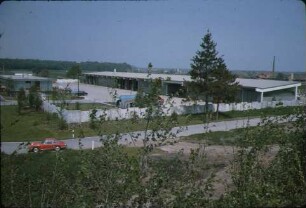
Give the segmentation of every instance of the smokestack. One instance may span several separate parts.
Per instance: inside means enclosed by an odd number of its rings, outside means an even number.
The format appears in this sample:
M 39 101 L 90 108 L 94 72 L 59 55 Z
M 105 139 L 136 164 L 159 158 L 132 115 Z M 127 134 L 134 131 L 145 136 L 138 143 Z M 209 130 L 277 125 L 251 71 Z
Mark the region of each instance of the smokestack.
M 275 68 L 275 57 L 274 55 L 273 61 L 272 72 L 274 76 Z

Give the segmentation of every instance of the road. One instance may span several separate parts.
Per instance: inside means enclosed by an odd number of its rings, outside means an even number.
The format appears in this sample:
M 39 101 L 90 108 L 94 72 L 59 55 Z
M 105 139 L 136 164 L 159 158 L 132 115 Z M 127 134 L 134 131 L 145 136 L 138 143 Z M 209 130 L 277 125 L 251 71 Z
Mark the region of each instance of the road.
M 188 136 L 196 134 L 199 134 L 211 131 L 211 132 L 220 131 L 228 131 L 234 129 L 240 128 L 244 128 L 250 126 L 256 126 L 261 122 L 260 118 L 254 118 L 250 119 L 244 118 L 246 119 L 240 119 L 227 121 L 213 122 L 206 124 L 191 125 L 183 127 L 176 127 L 172 128 L 171 132 L 174 133 L 176 138 L 184 136 Z M 99 136 L 94 136 L 92 137 L 87 137 L 79 139 L 71 139 L 63 140 L 67 143 L 67 148 L 72 149 L 89 149 L 98 147 L 103 146 Z M 136 132 L 124 133 L 120 135 L 118 143 L 123 145 L 130 146 L 142 146 L 142 141 L 145 136 L 145 131 L 137 131 Z M 1 152 L 11 154 L 15 151 L 18 153 L 27 153 L 26 145 L 22 142 L 1 142 Z M 278 123 L 282 123 L 290 121 L 295 120 L 295 115 L 290 118 L 285 120 L 280 117 L 271 117 L 270 120 L 278 120 Z M 79 144 L 81 140 L 81 148 Z

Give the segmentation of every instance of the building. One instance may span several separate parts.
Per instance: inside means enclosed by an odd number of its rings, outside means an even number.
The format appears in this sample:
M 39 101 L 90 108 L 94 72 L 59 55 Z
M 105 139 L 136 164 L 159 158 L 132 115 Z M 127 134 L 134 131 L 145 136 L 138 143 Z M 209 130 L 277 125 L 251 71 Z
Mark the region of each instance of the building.
M 29 90 L 32 86 L 36 86 L 38 90 L 43 92 L 52 91 L 52 79 L 48 78 L 33 76 L 30 74 L 16 74 L 14 75 L 0 75 L 0 80 L 1 86 L 5 86 L 6 88 L 7 89 L 13 92 L 19 91 L 22 88 L 26 90 Z
M 298 82 L 288 81 L 271 80 L 255 79 L 242 79 L 238 78 L 237 81 L 241 86 L 241 101 L 244 102 L 251 102 L 255 101 L 259 102 L 266 101 L 278 101 L 293 100 L 297 100 L 298 98 L 298 89 L 301 85 L 302 84 Z
M 137 91 L 141 88 L 145 93 L 149 90 L 151 83 L 150 83 L 152 79 L 160 78 L 162 81 L 162 94 L 169 95 L 179 91 L 184 85 L 184 81 L 190 81 L 190 77 L 185 75 L 158 74 L 153 74 L 149 75 L 145 73 L 139 73 L 117 72 L 95 72 L 91 73 L 83 73 L 84 78 L 84 82 L 90 84 L 117 88 L 130 90 Z
M 188 75 L 155 74 L 149 75 L 145 73 L 139 73 L 117 72 L 100 72 L 84 73 L 84 82 L 90 84 L 136 91 L 140 89 L 146 93 L 149 89 L 151 80 L 158 78 L 162 80 L 162 94 L 166 95 L 170 95 L 179 92 L 184 86 L 186 82 L 191 81 L 191 77 Z M 257 79 L 242 79 L 238 78 L 236 81 L 241 85 L 241 90 L 239 93 L 240 100 L 243 102 L 254 102 L 271 101 L 292 100 L 296 100 L 298 96 L 298 88 L 302 84 L 298 82 L 288 81 L 267 80 Z

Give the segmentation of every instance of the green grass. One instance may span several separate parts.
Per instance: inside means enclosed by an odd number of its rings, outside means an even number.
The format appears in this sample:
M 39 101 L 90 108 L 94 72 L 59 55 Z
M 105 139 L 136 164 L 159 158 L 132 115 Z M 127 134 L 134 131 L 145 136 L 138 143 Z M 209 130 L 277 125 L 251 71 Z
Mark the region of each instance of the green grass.
M 225 145 L 234 146 L 238 145 L 247 146 L 259 145 L 260 143 L 265 145 L 284 144 L 284 137 L 288 141 L 297 137 L 295 133 L 296 129 L 295 125 L 292 123 L 284 123 L 280 124 L 274 123 L 276 124 L 269 124 L 262 126 L 256 126 L 244 128 L 235 129 L 228 131 L 222 131 L 202 133 L 189 136 L 182 137 L 180 141 L 184 141 L 194 143 L 201 143 L 209 145 Z
M 27 141 L 40 140 L 46 137 L 54 137 L 60 139 L 72 138 L 72 129 L 75 129 L 75 137 L 90 136 L 95 136 L 100 134 L 109 134 L 130 132 L 144 130 L 146 126 L 145 120 L 139 118 L 136 123 L 130 120 L 106 121 L 102 124 L 100 129 L 94 130 L 89 127 L 89 123 L 75 124 L 70 124 L 68 130 L 59 130 L 59 120 L 56 115 L 52 115 L 42 112 L 37 112 L 30 110 L 24 110 L 21 115 L 18 115 L 17 110 L 17 106 L 1 106 L 1 141 Z M 268 109 L 260 110 L 255 110 L 243 112 L 229 112 L 221 114 L 220 119 L 219 120 L 249 117 L 254 117 L 264 115 L 275 115 L 292 114 L 296 112 L 296 108 L 290 107 L 284 108 Z M 198 115 L 178 116 L 178 123 L 168 124 L 172 127 L 204 123 L 203 122 L 204 114 Z M 158 128 L 159 122 L 155 122 L 155 124 L 150 125 L 148 129 Z M 169 118 L 165 118 L 165 120 Z
M 49 74 L 49 77 L 52 78 L 62 78 L 66 77 L 66 72 L 67 74 L 66 70 L 48 70 Z
M 234 145 L 237 138 L 238 138 L 243 135 L 243 131 L 242 133 L 241 129 L 234 129 L 236 130 L 226 131 L 210 132 L 206 133 L 193 135 L 184 137 L 182 137 L 182 141 L 185 141 L 195 143 L 204 143 L 208 145 Z
M 76 110 L 87 111 L 95 108 L 96 109 L 106 110 L 110 109 L 115 108 L 115 106 L 109 105 L 98 103 L 78 103 L 80 104 L 74 103 L 69 103 L 71 104 L 67 104 L 65 108 L 67 110 Z M 56 105 L 59 106 L 61 105 Z M 78 105 L 78 110 L 77 108 Z
M 58 126 L 59 120 L 57 116 L 48 114 L 43 112 L 37 112 L 30 110 L 24 110 L 21 115 L 18 115 L 17 110 L 17 106 L 1 106 L 1 141 L 27 141 L 40 140 L 45 137 L 67 138 L 71 136 L 71 131 L 67 130 L 59 130 Z
M 58 100 L 62 101 L 67 100 L 80 100 L 84 99 L 84 97 L 72 95 L 70 94 L 63 95 L 62 97 L 57 97 L 59 96 L 53 97 L 53 96 L 49 94 L 48 96 L 47 94 L 47 100 L 51 101 L 54 100 Z
M 220 112 L 219 114 L 219 118 L 220 119 L 216 120 L 216 115 L 215 112 L 212 116 L 211 121 L 214 122 L 214 121 L 230 120 L 242 118 L 251 118 L 267 116 L 271 116 L 288 115 L 303 111 L 303 107 L 301 106 L 299 107 L 285 107 L 271 108 L 259 109 L 243 111 L 238 111 Z M 205 115 L 203 114 L 196 114 L 194 115 L 182 116 L 178 116 L 179 118 L 179 122 L 181 123 L 188 122 L 188 125 L 197 124 L 202 124 L 205 119 Z

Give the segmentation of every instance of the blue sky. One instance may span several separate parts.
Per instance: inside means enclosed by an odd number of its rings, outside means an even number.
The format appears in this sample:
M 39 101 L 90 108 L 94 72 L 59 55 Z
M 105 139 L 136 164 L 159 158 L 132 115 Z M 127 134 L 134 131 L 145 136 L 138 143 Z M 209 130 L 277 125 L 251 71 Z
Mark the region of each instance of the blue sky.
M 86 2 L 82 1 L 72 2 L 3 2 L 0 6 L 0 31 L 3 35 L 0 40 L 0 58 L 26 58 L 52 60 L 91 61 L 128 63 L 138 67 L 146 67 L 150 61 L 157 68 L 190 68 L 191 59 L 200 47 L 201 39 L 209 28 L 217 45 L 217 49 L 224 58 L 229 70 L 271 70 L 272 66 L 273 56 L 276 56 L 276 71 L 305 71 L 305 5 L 299 0 L 260 0 L 256 1 L 250 0 L 243 1 L 239 0 L 205 0 L 201 1 L 144 1 L 126 2 L 98 1 Z

